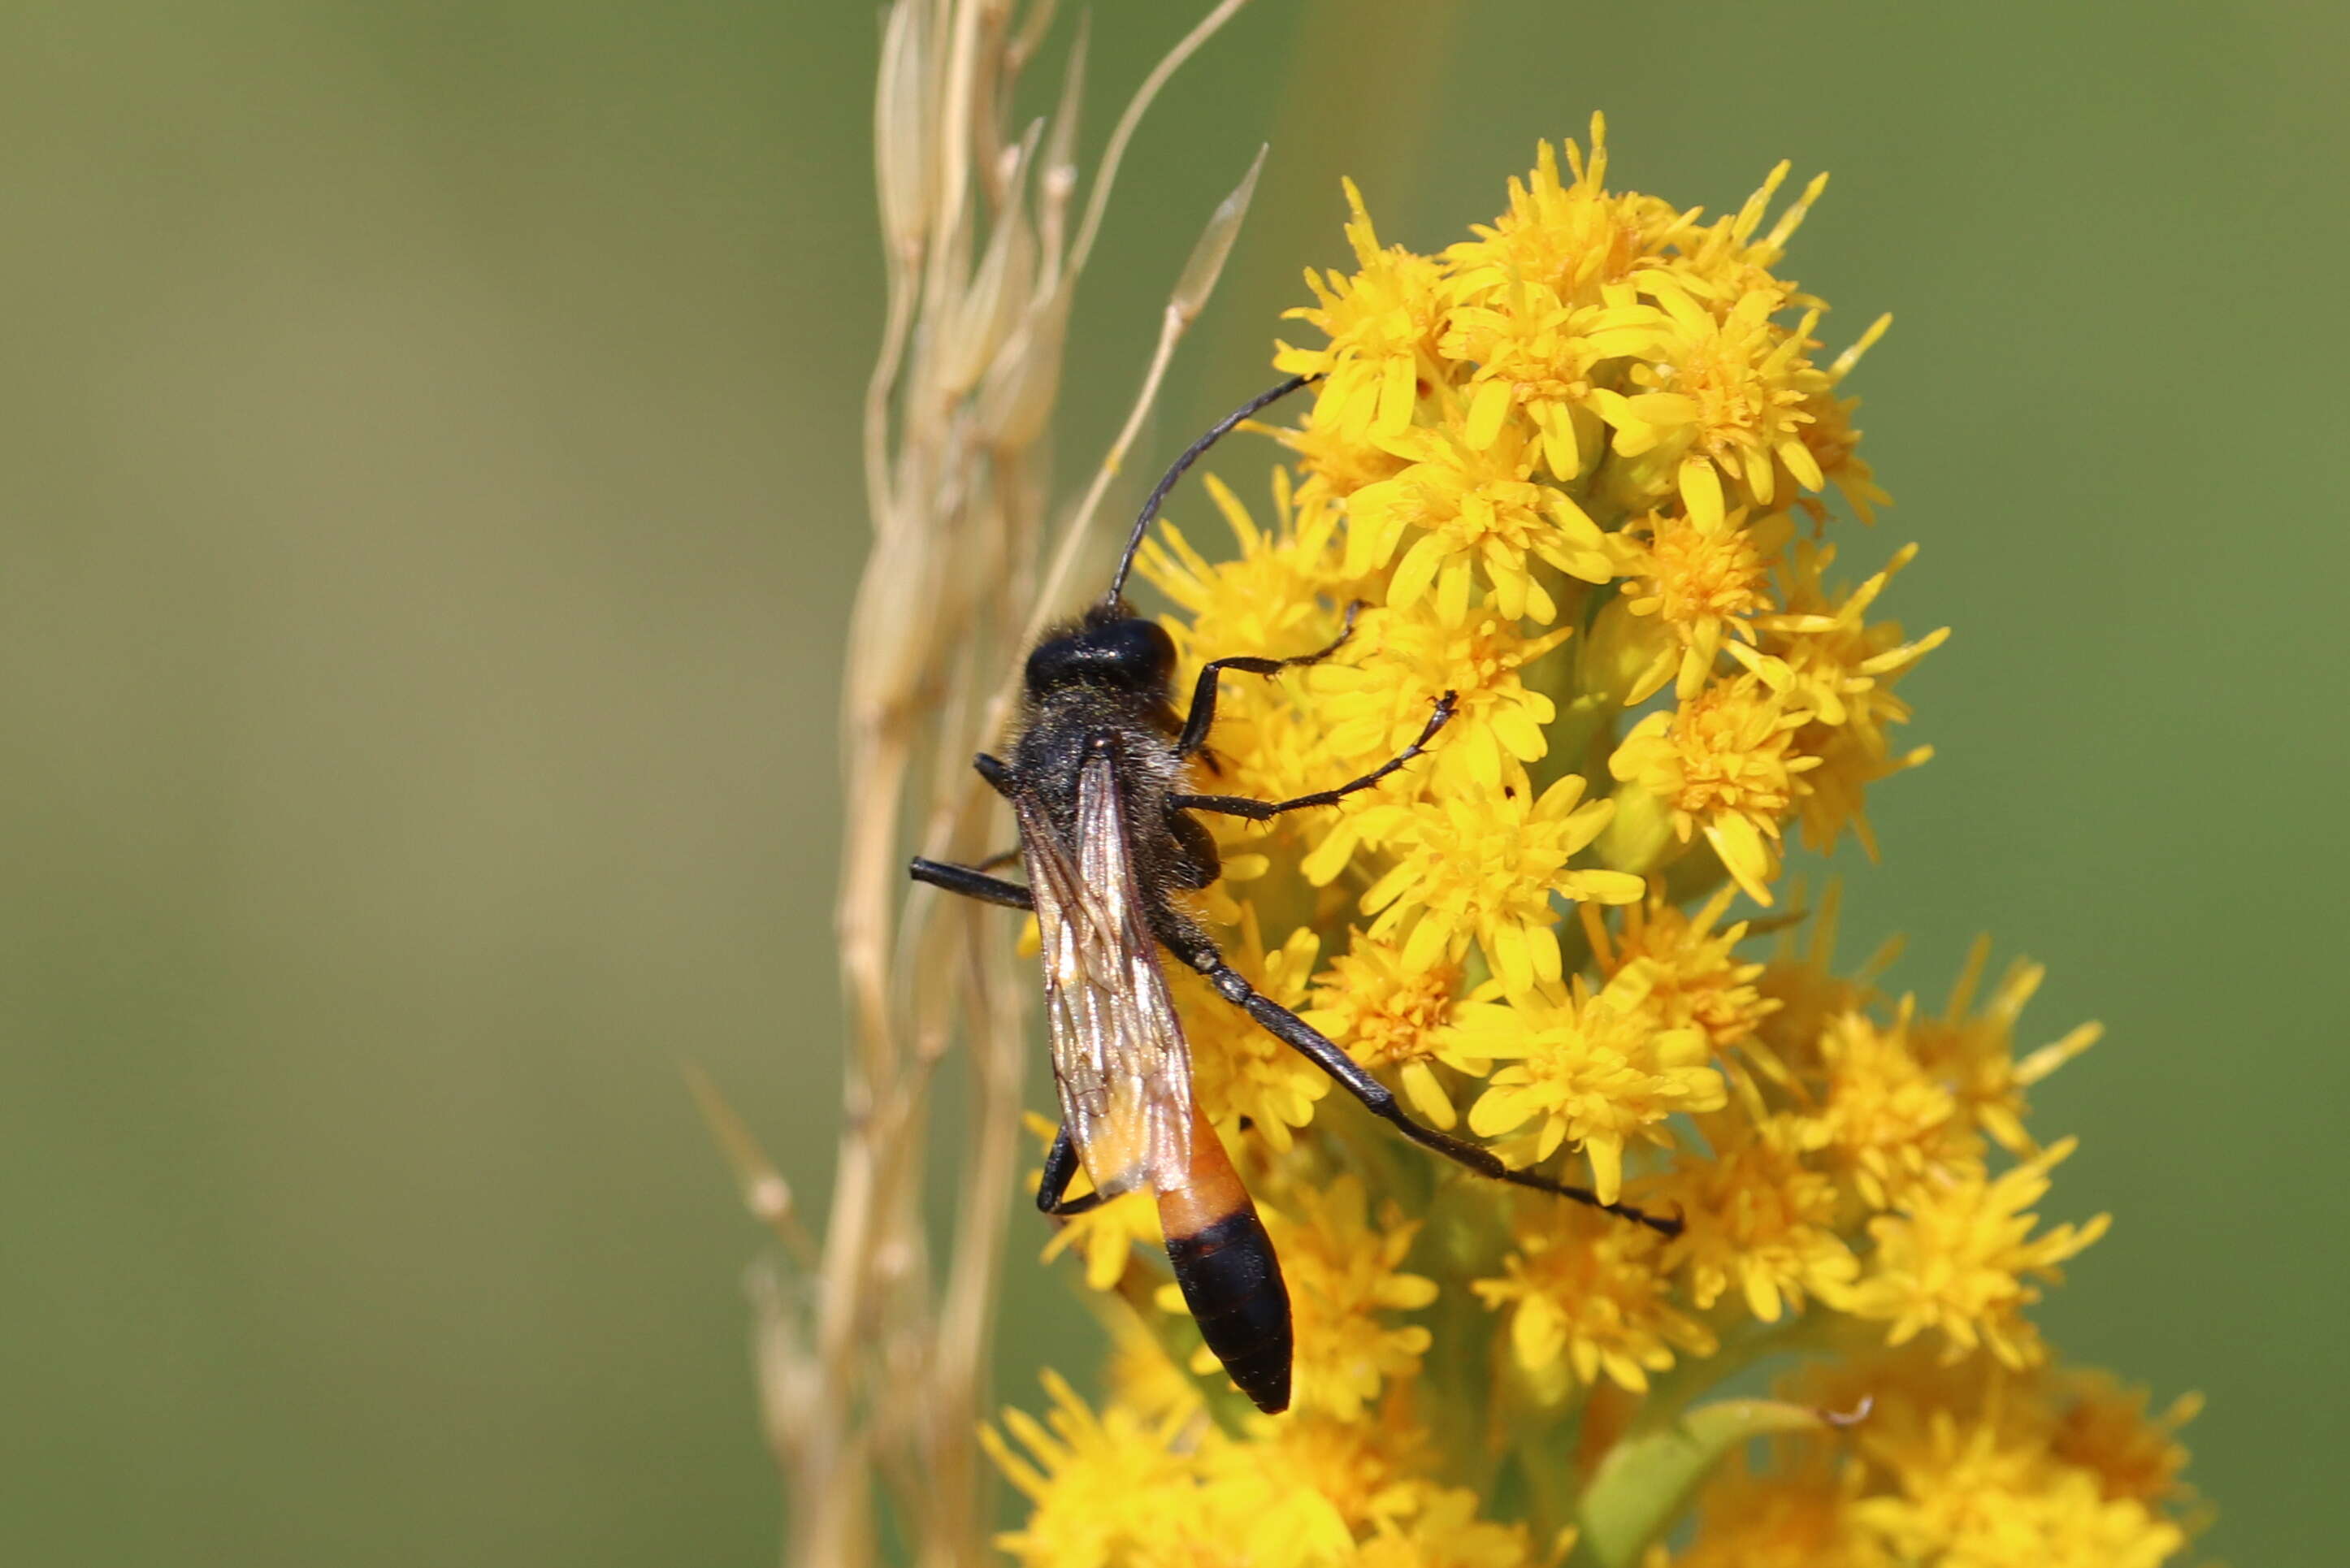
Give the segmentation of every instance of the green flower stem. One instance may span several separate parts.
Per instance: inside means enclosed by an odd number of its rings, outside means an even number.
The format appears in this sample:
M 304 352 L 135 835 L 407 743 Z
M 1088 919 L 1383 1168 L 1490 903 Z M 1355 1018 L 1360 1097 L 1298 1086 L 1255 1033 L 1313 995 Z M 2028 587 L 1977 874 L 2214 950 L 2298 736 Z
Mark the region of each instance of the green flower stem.
M 1627 1430 L 1627 1439 L 1637 1438 L 1671 1425 L 1692 1402 L 1756 1363 L 1773 1355 L 1810 1354 L 1833 1348 L 1837 1326 L 1832 1314 L 1825 1312 L 1792 1313 L 1774 1324 L 1748 1324 L 1742 1333 L 1733 1326 L 1723 1329 L 1716 1354 L 1703 1358 L 1682 1357 L 1671 1371 L 1657 1378 Z M 1725 1328 L 1718 1319 L 1715 1327 Z
M 1819 1429 L 1827 1424 L 1819 1412 L 1804 1407 L 1767 1400 L 1729 1400 L 1700 1407 L 1644 1432 L 1636 1429 L 1610 1449 L 1581 1497 L 1580 1531 L 1565 1568 L 1635 1568 L 1649 1543 L 1662 1536 L 1683 1513 L 1721 1457 L 1755 1437 Z

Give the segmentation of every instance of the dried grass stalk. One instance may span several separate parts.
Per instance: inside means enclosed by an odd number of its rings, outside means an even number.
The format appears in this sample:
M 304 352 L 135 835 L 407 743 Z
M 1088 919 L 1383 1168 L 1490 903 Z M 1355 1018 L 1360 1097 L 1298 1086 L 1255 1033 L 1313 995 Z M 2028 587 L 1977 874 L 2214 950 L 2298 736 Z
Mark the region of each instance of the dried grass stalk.
M 753 1285 L 763 1418 L 788 1486 L 788 1562 L 801 1568 L 863 1568 L 874 1560 L 879 1479 L 900 1534 L 920 1568 L 965 1568 L 984 1555 L 983 1487 L 975 1442 L 1016 1154 L 1026 992 L 1001 929 L 905 880 L 909 852 L 978 858 L 987 806 L 967 762 L 1001 731 L 1008 697 L 1003 682 L 1028 636 L 1060 601 L 1059 573 L 1039 586 L 1046 464 L 1042 448 L 1059 379 L 1070 296 L 1100 223 L 1115 166 L 1158 87 L 1246 1 L 1222 0 L 1149 76 L 1119 119 L 1076 226 L 1074 151 L 1085 48 L 1081 29 L 1053 114 L 1012 136 L 1007 106 L 1051 19 L 1051 0 L 893 0 L 883 29 L 874 132 L 889 297 L 884 342 L 866 393 L 864 452 L 874 539 L 854 609 L 841 728 L 846 815 L 837 922 L 850 1028 L 836 1189 L 812 1273 L 787 1189 L 706 1085 L 696 1087 L 751 1204 L 793 1254 L 763 1267 Z M 957 1219 L 941 1272 L 926 1241 L 920 1203 L 936 1068 L 959 1048 L 971 1090 Z M 1105 470 L 1114 467 L 1230 245 L 1246 188 L 1217 213 L 1178 287 L 1140 404 Z

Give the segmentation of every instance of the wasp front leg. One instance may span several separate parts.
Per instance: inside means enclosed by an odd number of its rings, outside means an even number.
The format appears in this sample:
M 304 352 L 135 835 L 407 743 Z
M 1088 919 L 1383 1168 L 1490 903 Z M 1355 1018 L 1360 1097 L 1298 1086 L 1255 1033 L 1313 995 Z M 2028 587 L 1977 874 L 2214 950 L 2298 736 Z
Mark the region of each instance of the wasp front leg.
M 1219 678 L 1223 671 L 1232 670 L 1270 677 L 1284 668 L 1309 665 L 1322 661 L 1338 651 L 1350 639 L 1363 602 L 1357 599 L 1347 606 L 1339 635 L 1326 647 L 1307 654 L 1278 659 L 1251 656 L 1237 656 L 1212 660 L 1202 668 L 1195 684 L 1194 694 L 1178 745 L 1180 755 L 1191 756 L 1205 752 L 1208 734 L 1214 721 Z

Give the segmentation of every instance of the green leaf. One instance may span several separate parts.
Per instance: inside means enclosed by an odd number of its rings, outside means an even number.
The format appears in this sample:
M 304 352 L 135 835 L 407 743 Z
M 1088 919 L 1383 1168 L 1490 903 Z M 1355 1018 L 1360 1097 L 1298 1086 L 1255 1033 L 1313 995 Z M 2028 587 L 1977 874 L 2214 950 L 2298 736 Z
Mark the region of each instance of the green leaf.
M 1647 1547 L 1679 1519 L 1720 1459 L 1739 1445 L 1762 1435 L 1827 1429 L 1837 1423 L 1815 1409 L 1776 1401 L 1742 1399 L 1701 1406 L 1644 1433 L 1630 1435 L 1612 1448 L 1596 1469 L 1580 1501 L 1580 1534 L 1568 1568 L 1633 1568 Z

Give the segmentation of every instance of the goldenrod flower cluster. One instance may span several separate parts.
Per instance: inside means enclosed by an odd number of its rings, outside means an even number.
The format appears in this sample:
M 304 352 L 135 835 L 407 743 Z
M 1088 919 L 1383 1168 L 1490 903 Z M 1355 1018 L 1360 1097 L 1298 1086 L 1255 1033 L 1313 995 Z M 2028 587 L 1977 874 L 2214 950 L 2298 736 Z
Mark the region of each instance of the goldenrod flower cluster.
M 1814 337 L 1825 307 L 1775 271 L 1821 181 L 1772 218 L 1785 167 L 1725 218 L 1609 189 L 1598 124 L 1589 151 L 1545 148 L 1495 223 L 1434 256 L 1381 245 L 1351 184 L 1353 273 L 1307 275 L 1317 348 L 1280 348 L 1278 367 L 1323 378 L 1260 516 L 1211 481 L 1237 550 L 1217 563 L 1170 527 L 1143 557 L 1190 667 L 1224 653 L 1293 654 L 1329 642 L 1350 603 L 1366 607 L 1336 659 L 1269 681 L 1227 681 L 1215 741 L 1216 790 L 1281 799 L 1364 774 L 1405 746 L 1448 689 L 1459 711 L 1425 758 L 1338 809 L 1218 827 L 1228 873 L 1204 901 L 1238 967 L 1395 1086 L 1418 1116 L 1487 1141 L 1507 1160 L 1684 1220 L 1678 1238 L 1444 1166 L 1363 1115 L 1318 1072 L 1201 988 L 1183 996 L 1202 1102 L 1265 1213 L 1295 1307 L 1295 1406 L 1264 1417 L 1231 1391 L 1165 1282 L 1149 1200 L 1130 1194 L 1066 1224 L 1049 1249 L 1075 1251 L 1118 1337 L 1107 1403 L 1097 1410 L 1055 1379 L 1043 1420 L 1014 1412 L 986 1440 L 1034 1511 L 1001 1544 L 1030 1568 L 1463 1564 L 2158 1564 L 2183 1549 L 2192 1514 L 2174 1434 L 2190 1406 L 2149 1417 L 2143 1396 L 2055 1365 L 2025 1311 L 2107 1222 L 2040 1220 L 2069 1138 L 2043 1147 L 2026 1130 L 2026 1090 L 2095 1039 L 2093 1026 L 2019 1054 L 2013 1029 L 2040 971 L 2020 964 L 1979 1004 L 1981 950 L 1939 1014 L 1835 960 L 1833 896 L 1808 902 L 1782 868 L 1791 838 L 1825 851 L 1849 828 L 1874 853 L 1864 809 L 1872 786 L 1928 755 L 1900 742 L 1902 677 L 1946 635 L 1906 638 L 1883 604 L 1911 549 L 1871 573 L 1840 569 L 1830 502 L 1866 523 L 1880 503 L 1840 385 L 1884 322 L 1831 359 Z M 1750 1368 L 1781 1376 L 1780 1398 L 1712 1399 L 1717 1385 Z

